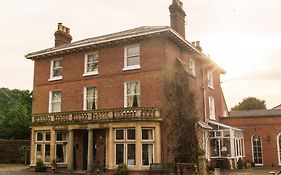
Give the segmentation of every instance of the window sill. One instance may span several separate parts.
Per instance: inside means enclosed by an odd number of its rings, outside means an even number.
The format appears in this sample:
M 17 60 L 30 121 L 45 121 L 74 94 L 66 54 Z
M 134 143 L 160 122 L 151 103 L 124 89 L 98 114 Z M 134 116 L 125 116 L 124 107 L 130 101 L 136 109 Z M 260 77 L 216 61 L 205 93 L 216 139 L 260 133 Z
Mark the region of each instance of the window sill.
M 209 88 L 213 90 L 215 89 L 213 88 L 215 87 L 211 86 L 208 85 Z
M 60 77 L 53 77 L 47 80 L 50 81 L 48 82 L 55 81 L 62 80 L 62 76 L 58 76 Z
M 98 71 L 94 71 L 92 72 L 88 72 L 83 74 L 83 77 L 91 76 L 98 75 Z
M 135 65 L 133 66 L 128 66 L 123 68 L 123 71 L 136 70 L 141 68 L 140 65 Z

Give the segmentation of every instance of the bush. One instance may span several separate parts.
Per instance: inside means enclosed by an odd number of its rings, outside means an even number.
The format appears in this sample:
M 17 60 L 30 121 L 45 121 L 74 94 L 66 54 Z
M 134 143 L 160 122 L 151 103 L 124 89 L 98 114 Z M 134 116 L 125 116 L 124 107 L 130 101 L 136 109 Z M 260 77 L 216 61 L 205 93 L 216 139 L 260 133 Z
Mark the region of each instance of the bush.
M 128 175 L 128 168 L 126 164 L 119 164 L 116 171 L 116 175 Z
M 42 160 L 40 160 L 36 162 L 35 171 L 38 172 L 44 172 L 46 170 L 46 166 L 45 168 L 44 164 Z
M 239 157 L 237 164 L 238 168 L 241 169 L 243 168 L 243 164 L 244 164 L 242 159 L 240 158 Z

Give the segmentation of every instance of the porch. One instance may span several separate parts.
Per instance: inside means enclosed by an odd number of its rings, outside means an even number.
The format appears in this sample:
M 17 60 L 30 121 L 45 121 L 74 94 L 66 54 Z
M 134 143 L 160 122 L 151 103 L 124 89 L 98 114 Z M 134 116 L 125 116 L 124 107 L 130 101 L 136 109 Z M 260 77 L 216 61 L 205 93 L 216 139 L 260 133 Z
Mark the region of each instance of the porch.
M 35 167 L 37 161 L 42 160 L 45 165 L 50 168 L 54 167 L 59 170 L 66 170 L 70 172 L 78 171 L 79 172 L 92 172 L 95 168 L 104 169 L 112 172 L 118 164 L 123 163 L 128 164 L 129 170 L 138 171 L 144 171 L 149 169 L 149 163 L 156 162 L 161 162 L 160 149 L 160 123 L 161 119 L 159 110 L 155 108 L 121 108 L 119 109 L 111 109 L 84 111 L 61 113 L 34 114 L 32 118 L 31 164 L 31 168 Z

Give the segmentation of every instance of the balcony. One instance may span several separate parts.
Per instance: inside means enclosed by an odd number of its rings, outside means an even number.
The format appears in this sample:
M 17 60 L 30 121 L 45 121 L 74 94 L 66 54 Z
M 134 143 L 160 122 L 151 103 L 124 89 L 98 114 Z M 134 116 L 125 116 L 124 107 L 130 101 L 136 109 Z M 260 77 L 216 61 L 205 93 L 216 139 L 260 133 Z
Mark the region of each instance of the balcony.
M 109 109 L 89 110 L 85 111 L 63 112 L 55 113 L 33 114 L 32 117 L 32 121 L 31 125 L 52 124 L 67 123 L 71 124 L 72 123 L 85 123 L 104 122 L 123 121 L 146 120 L 161 120 L 160 116 L 160 112 L 158 108 L 148 107 L 140 107 L 136 108 L 121 108 Z

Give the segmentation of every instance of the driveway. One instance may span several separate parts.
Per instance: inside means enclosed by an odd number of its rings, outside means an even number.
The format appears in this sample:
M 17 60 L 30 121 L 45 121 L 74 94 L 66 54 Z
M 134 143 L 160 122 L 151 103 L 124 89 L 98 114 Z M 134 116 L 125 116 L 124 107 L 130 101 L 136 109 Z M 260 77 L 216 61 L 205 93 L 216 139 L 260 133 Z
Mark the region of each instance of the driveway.
M 260 167 L 257 167 L 253 168 L 243 169 L 239 170 L 241 169 L 231 170 L 222 170 L 220 174 L 221 175 L 269 175 L 269 172 L 279 172 L 281 169 L 281 168 L 276 167 L 268 168 Z
M 0 164 L 0 175 L 50 175 L 50 173 L 33 172 L 30 172 L 29 170 L 29 166 L 27 166 L 20 164 Z M 70 174 L 55 173 L 56 174 L 61 175 L 68 175 Z M 51 174 L 53 175 L 54 173 Z

